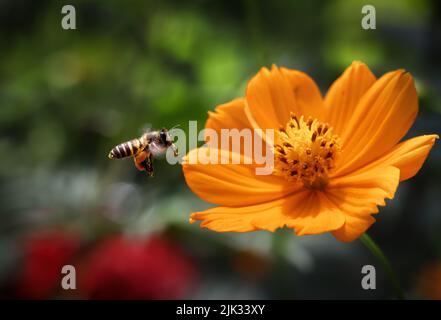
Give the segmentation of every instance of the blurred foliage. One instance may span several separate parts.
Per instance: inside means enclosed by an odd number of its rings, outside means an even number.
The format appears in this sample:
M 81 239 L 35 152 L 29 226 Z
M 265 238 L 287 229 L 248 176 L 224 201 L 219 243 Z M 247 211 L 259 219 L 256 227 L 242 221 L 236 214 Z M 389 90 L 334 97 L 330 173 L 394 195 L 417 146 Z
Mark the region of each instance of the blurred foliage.
M 213 234 L 188 223 L 189 212 L 209 207 L 187 189 L 179 166 L 171 166 L 162 161 L 155 161 L 156 176 L 151 180 L 135 169 L 131 161 L 107 161 L 108 150 L 116 144 L 139 135 L 146 123 L 156 127 L 171 127 L 178 124 L 186 131 L 189 120 L 197 120 L 201 129 L 209 109 L 243 94 L 248 80 L 260 67 L 275 64 L 308 72 L 324 91 L 352 60 L 361 60 L 367 63 L 377 75 L 396 68 L 405 68 L 415 76 L 420 96 L 420 115 L 411 134 L 440 133 L 441 115 L 441 61 L 441 15 L 438 1 L 369 1 L 377 9 L 377 30 L 366 31 L 360 27 L 362 1 L 236 1 L 193 0 L 187 1 L 69 1 L 77 10 L 77 30 L 65 31 L 60 26 L 62 1 L 10 1 L 0 2 L 0 258 L 0 285 L 21 258 L 15 240 L 35 229 L 61 225 L 80 230 L 91 239 L 115 232 L 145 234 L 164 229 L 171 230 L 207 270 L 206 275 L 194 297 L 265 297 L 269 298 L 322 297 L 390 297 L 387 285 L 380 287 L 375 294 L 361 291 L 358 285 L 361 265 L 372 262 L 372 258 L 356 243 L 348 245 L 337 243 L 327 235 L 300 239 L 283 230 L 273 235 L 265 233 L 243 234 Z M 412 275 L 427 261 L 441 256 L 440 173 L 440 149 L 435 147 L 421 174 L 410 182 L 404 183 L 392 205 L 383 210 L 372 231 L 391 256 L 408 290 L 412 288 Z M 251 280 L 242 274 L 255 261 L 263 261 Z M 379 282 L 386 277 L 379 271 Z M 349 276 L 341 280 L 342 271 Z

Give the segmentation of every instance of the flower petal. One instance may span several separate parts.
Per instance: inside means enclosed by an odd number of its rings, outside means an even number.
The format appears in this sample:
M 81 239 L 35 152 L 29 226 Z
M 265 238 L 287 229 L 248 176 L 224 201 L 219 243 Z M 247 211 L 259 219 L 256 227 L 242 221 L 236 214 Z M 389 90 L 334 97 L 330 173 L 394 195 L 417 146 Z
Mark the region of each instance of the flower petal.
M 324 100 L 327 112 L 326 121 L 332 126 L 335 133 L 341 135 L 349 122 L 350 122 L 358 103 L 361 98 L 375 82 L 376 78 L 365 64 L 355 60 L 331 86 Z
M 413 177 L 420 170 L 430 151 L 436 139 L 439 139 L 438 135 L 423 135 L 405 141 L 400 143 L 384 156 L 373 162 L 369 167 L 375 166 L 381 164 L 394 166 L 400 169 L 400 181 L 403 181 Z
M 281 126 L 285 126 L 289 118 L 290 112 L 300 115 L 317 117 L 324 116 L 324 109 L 322 100 L 319 89 L 312 79 L 302 72 L 283 68 L 280 69 L 273 65 L 271 70 L 264 68 L 249 82 L 246 93 L 246 105 L 245 109 L 251 123 L 256 127 L 264 129 L 270 128 L 277 129 Z
M 342 154 L 336 165 L 339 176 L 357 169 L 383 155 L 394 147 L 406 133 L 413 123 L 418 111 L 418 102 L 416 90 L 411 75 L 403 70 L 388 73 L 375 82 L 375 83 L 362 98 L 356 108 L 347 129 L 342 133 Z
M 370 227 L 375 220 L 371 215 L 378 212 L 378 206 L 385 206 L 385 198 L 392 199 L 398 186 L 400 174 L 399 169 L 392 166 L 382 167 L 377 166 L 369 169 L 364 168 L 346 176 L 332 179 L 326 189 L 326 196 L 344 213 L 345 219 L 345 223 L 341 228 L 333 232 L 334 236 L 341 241 L 348 242 L 355 240 Z
M 236 128 L 240 130 L 246 128 L 251 128 L 251 124 L 249 122 L 244 110 L 245 105 L 244 98 L 238 98 L 227 103 L 217 106 L 214 112 L 210 111 L 208 112 L 209 116 L 206 123 L 205 128 L 215 129 L 219 134 L 221 129 L 227 129 Z
M 255 219 L 267 219 L 266 229 L 272 231 L 284 225 L 284 217 L 281 213 L 281 210 L 284 199 L 279 199 L 251 206 L 233 207 L 215 207 L 202 212 L 191 213 L 190 222 L 198 220 L 202 221 L 200 225 L 201 226 L 217 232 L 246 232 L 258 230 L 258 227 L 251 222 Z
M 307 118 L 308 117 L 316 118 L 321 121 L 323 121 L 325 116 L 325 110 L 323 100 L 319 88 L 316 84 L 313 79 L 301 71 L 284 68 L 280 68 L 282 73 L 289 81 L 291 89 L 294 93 L 294 101 L 295 99 L 294 109 L 290 111 L 300 116 L 303 115 Z
M 286 197 L 252 206 L 236 207 L 218 207 L 207 210 L 203 212 L 192 213 L 190 221 L 202 220 L 201 227 L 205 227 L 217 232 L 245 232 L 259 230 L 267 230 L 272 232 L 279 228 L 286 226 L 295 229 L 296 235 L 301 235 L 318 234 L 338 229 L 344 222 L 344 216 L 336 206 L 329 201 L 324 193 L 311 191 L 307 189 L 302 189 Z
M 249 164 L 244 164 L 246 160 L 244 156 L 230 152 L 229 164 L 220 164 L 220 158 L 217 164 L 209 164 L 210 154 L 214 152 L 221 156 L 220 150 L 212 150 L 208 148 L 199 148 L 191 151 L 186 157 L 182 166 L 186 182 L 190 189 L 202 199 L 211 203 L 227 206 L 245 206 L 264 202 L 280 198 L 302 187 L 300 184 L 290 183 L 283 178 L 272 175 L 256 175 L 256 165 Z M 231 164 L 231 157 L 236 157 L 240 160 L 240 164 Z
M 319 234 L 335 230 L 341 227 L 344 222 L 344 215 L 336 205 L 332 203 L 324 192 L 318 191 L 311 191 L 310 190 L 306 191 L 306 197 L 294 199 L 294 198 L 289 199 L 285 205 L 284 213 L 289 215 L 290 219 L 287 223 L 287 226 L 294 229 L 297 235 L 306 235 Z
M 246 156 L 253 157 L 252 150 L 257 147 L 260 140 L 261 142 L 260 150 L 262 150 L 262 156 L 265 156 L 267 147 L 264 138 L 260 138 L 262 135 L 257 135 L 259 140 L 255 142 L 255 135 L 244 109 L 245 107 L 245 98 L 238 98 L 225 104 L 219 105 L 214 112 L 210 111 L 205 127 L 205 140 L 210 147 L 226 149 L 233 152 L 236 151 L 233 143 L 240 144 L 240 148 L 237 148 L 237 152 L 243 154 L 247 152 Z M 229 141 L 227 146 L 222 145 L 222 135 L 224 130 L 231 130 L 228 132 L 229 136 L 225 141 Z M 208 132 L 208 129 L 214 130 L 217 136 L 214 140 L 212 136 L 213 132 Z M 236 133 L 231 129 L 237 129 Z M 249 129 L 248 133 L 244 131 Z M 244 145 L 248 142 L 248 146 Z

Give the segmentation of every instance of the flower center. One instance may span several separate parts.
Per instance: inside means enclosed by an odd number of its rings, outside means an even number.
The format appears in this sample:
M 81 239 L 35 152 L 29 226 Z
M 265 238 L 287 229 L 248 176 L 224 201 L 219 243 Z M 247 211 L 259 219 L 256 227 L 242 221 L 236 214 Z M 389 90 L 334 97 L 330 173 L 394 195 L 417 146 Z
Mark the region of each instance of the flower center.
M 332 128 L 327 124 L 322 124 L 316 119 L 309 118 L 306 121 L 303 116 L 299 118 L 292 114 L 285 128 L 281 127 L 276 133 L 276 142 L 274 146 L 275 163 L 273 172 L 275 175 L 282 176 L 289 181 L 295 181 L 302 182 L 306 188 L 321 189 L 328 183 L 328 174 L 334 167 L 336 157 L 340 152 L 340 140 L 338 136 L 332 133 Z

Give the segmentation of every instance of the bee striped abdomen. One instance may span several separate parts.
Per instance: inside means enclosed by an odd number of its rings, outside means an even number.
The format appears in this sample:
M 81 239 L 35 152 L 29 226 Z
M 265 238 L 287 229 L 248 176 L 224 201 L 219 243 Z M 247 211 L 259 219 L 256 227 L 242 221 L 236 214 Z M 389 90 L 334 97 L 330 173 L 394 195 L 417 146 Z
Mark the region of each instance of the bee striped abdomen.
M 116 146 L 111 150 L 109 154 L 109 158 L 116 158 L 118 159 L 133 156 L 137 154 L 142 145 L 141 141 L 138 139 L 133 139 L 133 140 L 122 143 Z

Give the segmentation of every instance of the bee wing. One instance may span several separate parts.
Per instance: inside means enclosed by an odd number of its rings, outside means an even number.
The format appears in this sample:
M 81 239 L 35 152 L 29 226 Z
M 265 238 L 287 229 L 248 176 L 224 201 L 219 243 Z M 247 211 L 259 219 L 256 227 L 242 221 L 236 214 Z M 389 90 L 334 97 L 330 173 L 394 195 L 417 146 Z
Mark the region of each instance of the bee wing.
M 151 123 L 147 123 L 143 125 L 140 133 L 141 135 L 149 132 L 152 131 L 152 127 L 153 127 Z
M 159 143 L 155 141 L 151 143 L 150 144 L 148 149 L 151 154 L 155 156 L 161 155 L 165 153 L 167 148 L 167 147 L 162 144 L 163 143 Z

